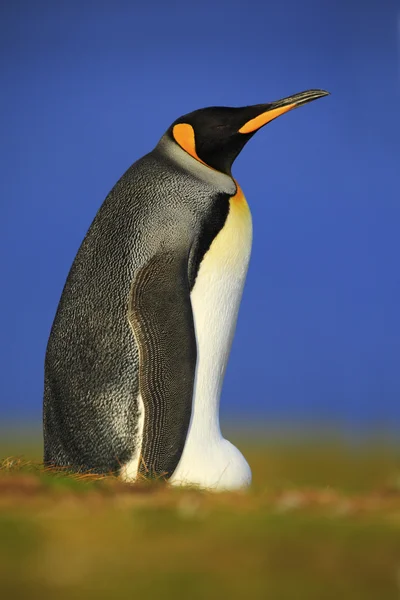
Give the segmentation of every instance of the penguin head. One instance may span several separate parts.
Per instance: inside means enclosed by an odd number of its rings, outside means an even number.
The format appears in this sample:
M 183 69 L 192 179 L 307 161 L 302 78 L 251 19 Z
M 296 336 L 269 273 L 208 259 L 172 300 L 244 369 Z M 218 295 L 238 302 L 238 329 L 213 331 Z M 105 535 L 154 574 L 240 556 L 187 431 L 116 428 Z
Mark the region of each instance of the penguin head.
M 231 168 L 234 161 L 246 143 L 259 129 L 279 116 L 302 105 L 329 94 L 330 93 L 323 90 L 308 90 L 274 102 L 238 108 L 224 107 L 212 107 L 196 110 L 181 117 L 172 124 L 167 133 L 185 151 L 198 161 L 220 172 L 231 175 Z

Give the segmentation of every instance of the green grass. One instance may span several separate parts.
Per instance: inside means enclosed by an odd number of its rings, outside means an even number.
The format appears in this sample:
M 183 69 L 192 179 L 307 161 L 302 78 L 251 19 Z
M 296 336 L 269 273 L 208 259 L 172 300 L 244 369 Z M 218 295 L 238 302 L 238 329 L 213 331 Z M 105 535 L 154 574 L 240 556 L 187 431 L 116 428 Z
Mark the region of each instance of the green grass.
M 172 489 L 160 484 L 125 485 L 112 478 L 99 480 L 46 472 L 38 465 L 27 461 L 40 458 L 40 448 L 33 442 L 15 439 L 3 443 L 0 457 L 25 454 L 24 459 L 4 459 L 0 471 L 0 598 L 58 599 L 83 598 L 87 599 L 178 598 L 190 599 L 239 598 L 272 600 L 400 600 L 400 466 L 396 447 L 375 442 L 352 447 L 339 440 L 239 444 L 252 468 L 255 482 L 249 492 L 213 494 L 187 489 Z

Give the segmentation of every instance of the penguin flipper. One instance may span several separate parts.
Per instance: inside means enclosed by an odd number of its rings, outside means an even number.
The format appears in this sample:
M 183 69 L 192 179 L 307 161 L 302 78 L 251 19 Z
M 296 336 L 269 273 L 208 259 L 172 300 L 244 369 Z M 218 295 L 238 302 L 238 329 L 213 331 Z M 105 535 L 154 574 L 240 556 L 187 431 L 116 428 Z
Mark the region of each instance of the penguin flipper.
M 193 392 L 197 355 L 197 350 L 187 271 L 187 253 L 180 254 L 176 249 L 172 252 L 166 251 L 153 256 L 148 263 L 136 273 L 131 290 L 128 315 L 139 349 L 139 387 L 144 406 L 144 420 L 143 439 L 139 472 L 153 476 L 170 477 L 178 465 L 185 443 L 191 417 Z

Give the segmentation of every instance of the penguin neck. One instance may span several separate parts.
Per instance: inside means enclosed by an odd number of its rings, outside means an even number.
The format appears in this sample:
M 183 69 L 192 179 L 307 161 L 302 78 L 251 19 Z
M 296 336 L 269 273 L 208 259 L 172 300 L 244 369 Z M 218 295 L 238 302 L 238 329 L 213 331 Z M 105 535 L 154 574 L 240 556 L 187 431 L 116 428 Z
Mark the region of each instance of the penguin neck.
M 223 192 L 232 196 L 236 193 L 237 189 L 234 180 L 228 175 L 212 168 L 198 161 L 185 151 L 173 140 L 165 134 L 161 139 L 155 149 L 156 152 L 160 152 L 164 157 L 166 157 L 182 169 L 209 185 L 215 190 L 219 192 Z

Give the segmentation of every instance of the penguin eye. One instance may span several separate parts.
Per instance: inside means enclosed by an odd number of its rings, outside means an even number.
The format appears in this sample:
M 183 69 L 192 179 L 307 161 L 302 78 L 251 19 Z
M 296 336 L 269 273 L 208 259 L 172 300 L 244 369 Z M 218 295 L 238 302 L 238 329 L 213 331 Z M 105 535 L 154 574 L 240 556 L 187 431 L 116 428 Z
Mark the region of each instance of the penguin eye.
M 236 133 L 236 131 L 232 131 L 232 128 L 229 126 L 221 124 L 217 124 L 213 129 L 215 131 L 219 133 L 217 134 L 219 138 L 226 138 L 230 137 Z

